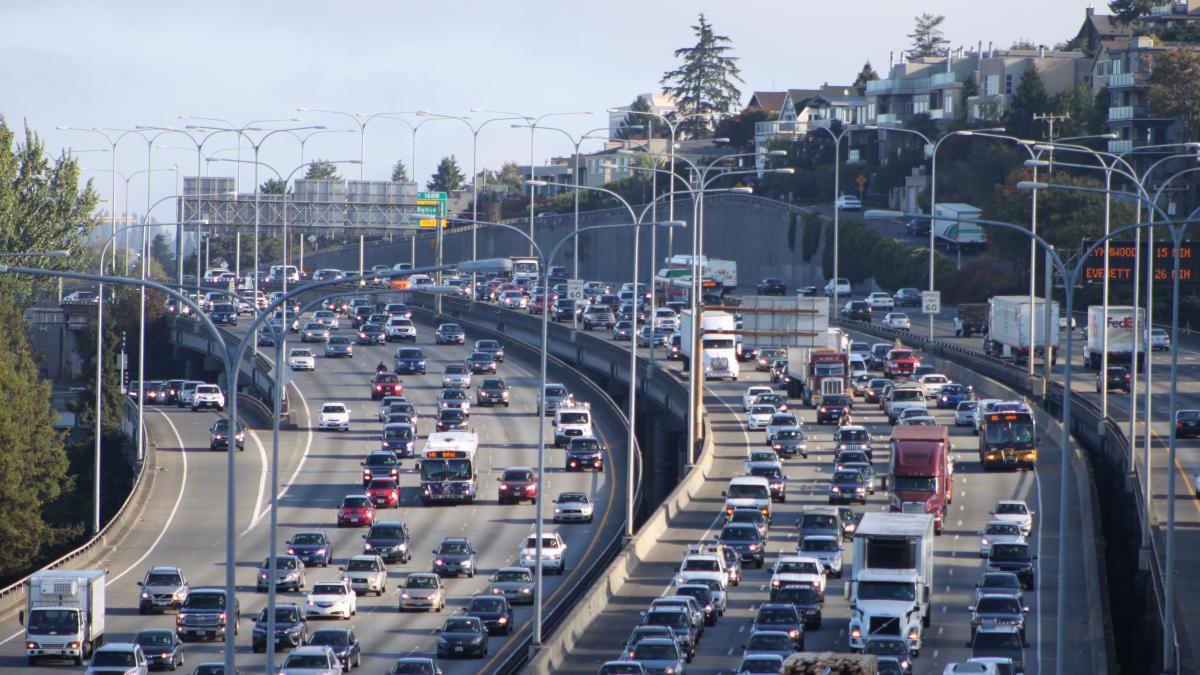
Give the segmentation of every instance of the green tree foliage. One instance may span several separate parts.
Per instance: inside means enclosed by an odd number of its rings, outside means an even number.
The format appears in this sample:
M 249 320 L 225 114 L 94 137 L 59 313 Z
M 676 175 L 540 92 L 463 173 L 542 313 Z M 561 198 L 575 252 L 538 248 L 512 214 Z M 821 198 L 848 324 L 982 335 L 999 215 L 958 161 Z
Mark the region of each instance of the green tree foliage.
M 26 338 L 26 326 L 20 309 L 9 294 L 0 293 L 0 323 L 6 334 L 5 349 L 0 350 L 0 395 L 6 403 L 0 409 L 0 447 L 4 448 L 0 472 L 0 545 L 6 553 L 0 559 L 0 579 L 8 581 L 27 572 L 44 559 L 45 553 L 82 532 L 80 527 L 56 527 L 47 521 L 47 507 L 59 497 L 63 490 L 71 488 L 67 455 L 63 448 L 63 436 L 53 429 L 55 416 L 49 404 L 50 383 L 39 380 L 37 367 Z
M 869 60 L 865 63 L 853 82 L 853 86 L 856 88 L 865 88 L 868 81 L 880 79 L 879 75 L 873 68 Z
M 1067 119 L 1060 121 L 1056 126 L 1056 136 L 1061 137 L 1101 133 L 1103 129 L 1103 117 L 1096 108 L 1096 101 L 1085 84 L 1081 84 L 1063 91 L 1053 97 L 1051 107 L 1056 113 L 1066 115 Z
M 651 132 L 654 138 L 670 138 L 670 127 L 660 117 L 656 116 L 637 114 L 626 114 L 614 134 L 616 138 L 631 140 L 637 140 L 646 139 Z M 630 105 L 630 112 L 651 112 L 651 101 L 645 95 L 639 95 Z
M 1152 71 L 1149 78 L 1148 103 L 1154 116 L 1178 118 L 1181 128 L 1183 141 L 1200 141 L 1200 89 L 1196 85 L 1200 80 L 1200 52 L 1185 48 L 1167 49 L 1155 57 Z
M 90 180 L 80 189 L 80 169 L 78 163 L 65 155 L 53 161 L 45 155 L 43 141 L 30 129 L 26 127 L 23 141 L 19 141 L 0 115 L 0 252 L 28 252 L 67 249 L 72 255 L 60 258 L 9 259 L 10 263 L 62 270 L 79 270 L 88 245 L 86 240 L 98 223 L 92 214 L 99 200 Z M 35 284 L 30 278 L 17 275 L 0 275 L 0 295 L 15 298 L 19 304 L 29 297 Z M 38 286 L 49 286 L 49 281 L 37 281 Z
M 804 262 L 810 262 L 816 254 L 820 243 L 822 234 L 823 220 L 819 215 L 814 212 L 810 212 L 805 214 L 802 231 L 801 245 L 801 257 Z
M 840 221 L 839 245 L 840 255 L 839 274 L 856 284 L 872 277 L 881 288 L 926 287 L 928 282 L 929 251 L 927 247 L 911 247 L 909 243 L 886 236 L 858 220 L 844 219 Z M 830 224 L 825 231 L 822 261 L 822 269 L 827 277 L 833 276 L 833 232 Z M 954 269 L 955 263 L 938 253 L 935 257 L 935 278 L 939 288 Z
M 176 269 L 176 263 L 173 245 L 168 239 L 166 233 L 158 233 L 153 236 L 151 243 L 151 257 L 161 268 L 168 271 L 172 271 Z
M 391 182 L 404 183 L 410 182 L 407 172 L 407 168 L 402 159 L 398 159 L 392 168 L 391 175 Z
M 311 180 L 340 180 L 341 178 L 338 172 L 337 167 L 334 163 L 323 159 L 318 159 L 311 162 L 306 171 L 305 178 Z
M 907 53 L 909 59 L 944 55 L 949 41 L 944 37 L 941 26 L 945 19 L 945 15 L 935 15 L 928 13 L 924 13 L 915 18 L 915 26 L 913 32 L 907 35 L 911 42 L 911 47 Z
M 449 192 L 461 189 L 465 182 L 465 178 L 454 156 L 450 155 L 441 159 L 433 175 L 426 185 L 429 190 Z
M 1108 5 L 1110 10 L 1119 22 L 1129 23 L 1136 19 L 1149 13 L 1154 6 L 1162 4 L 1162 0 L 1111 0 Z
M 929 113 L 915 113 L 904 124 L 905 128 L 915 131 L 922 134 L 931 141 L 936 141 L 940 135 L 940 129 L 937 122 L 931 117 Z M 924 143 L 918 138 L 908 134 L 904 135 L 919 143 Z
M 698 41 L 693 46 L 676 49 L 674 55 L 683 62 L 679 67 L 664 74 L 660 82 L 663 86 L 663 92 L 672 95 L 676 100 L 681 115 L 723 113 L 737 107 L 741 94 L 734 82 L 742 82 L 736 57 L 729 56 L 731 41 L 728 36 L 715 34 L 702 12 L 697 24 L 692 27 Z M 694 137 L 700 137 L 706 134 L 711 126 L 702 118 L 694 118 L 683 121 L 682 126 Z
M 1014 94 L 1005 124 L 1009 133 L 1020 138 L 1040 139 L 1044 137 L 1044 122 L 1034 119 L 1033 115 L 1050 111 L 1050 101 L 1041 78 L 1035 67 L 1031 66 L 1022 74 Z
M 526 177 L 522 175 L 516 162 L 511 161 L 503 163 L 500 170 L 495 176 L 495 182 L 504 185 L 508 193 L 523 193 L 524 182 Z
M 272 194 L 281 195 L 286 193 L 286 186 L 285 182 L 277 178 L 269 178 L 261 184 L 259 190 L 261 194 Z
M 979 91 L 978 83 L 972 70 L 963 82 L 960 94 L 961 103 L 958 112 L 958 119 L 961 121 L 966 119 L 969 111 L 969 98 L 978 96 Z
M 718 124 L 714 133 L 716 137 L 728 138 L 731 146 L 743 152 L 751 151 L 754 147 L 755 129 L 758 122 L 772 121 L 778 118 L 777 112 L 758 108 L 746 108 L 736 115 L 722 118 Z
M 1021 50 L 1030 51 L 1037 50 L 1037 45 L 1031 40 L 1025 38 L 1021 38 L 1014 41 L 1009 48 L 1011 50 Z

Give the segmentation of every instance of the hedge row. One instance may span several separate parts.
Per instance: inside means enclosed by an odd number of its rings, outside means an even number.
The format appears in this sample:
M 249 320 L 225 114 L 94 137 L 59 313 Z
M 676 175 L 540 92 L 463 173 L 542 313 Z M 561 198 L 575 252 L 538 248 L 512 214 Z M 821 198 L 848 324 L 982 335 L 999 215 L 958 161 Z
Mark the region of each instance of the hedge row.
M 929 252 L 927 247 L 914 248 L 903 242 L 885 236 L 857 220 L 840 220 L 839 245 L 840 250 L 839 275 L 848 279 L 853 284 L 859 284 L 872 277 L 880 288 L 892 290 L 904 287 L 928 288 L 928 268 Z M 822 267 L 827 277 L 833 277 L 834 232 L 831 223 L 825 226 L 825 244 L 823 248 Z M 938 287 L 944 287 L 944 282 L 954 271 L 955 263 L 941 255 L 935 255 L 935 275 Z

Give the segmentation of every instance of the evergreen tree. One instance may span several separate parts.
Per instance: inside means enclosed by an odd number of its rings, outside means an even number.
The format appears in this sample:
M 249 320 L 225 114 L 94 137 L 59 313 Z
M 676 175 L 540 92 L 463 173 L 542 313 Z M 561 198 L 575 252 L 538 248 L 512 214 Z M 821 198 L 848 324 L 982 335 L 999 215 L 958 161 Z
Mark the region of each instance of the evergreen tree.
M 1042 139 L 1044 131 L 1044 123 L 1033 118 L 1035 114 L 1047 112 L 1050 108 L 1050 101 L 1041 78 L 1036 68 L 1031 65 L 1022 75 L 1013 96 L 1005 125 L 1009 133 L 1020 138 Z
M 310 164 L 306 171 L 305 178 L 311 180 L 341 180 L 341 176 L 338 173 L 336 165 L 329 161 L 322 159 L 317 159 Z
M 965 120 L 968 112 L 969 100 L 972 97 L 978 96 L 979 92 L 978 84 L 975 78 L 974 72 L 972 70 L 964 81 L 960 93 L 960 104 L 957 117 L 961 120 Z
M 913 32 L 907 35 L 913 44 L 906 56 L 911 60 L 923 57 L 944 55 L 948 44 L 940 28 L 946 16 L 925 13 L 915 18 L 915 27 Z
M 275 178 L 270 178 L 261 184 L 259 190 L 261 194 L 276 194 L 281 195 L 286 193 L 286 184 L 281 179 Z
M 680 114 L 687 115 L 722 113 L 735 108 L 739 103 L 741 93 L 733 81 L 742 82 L 736 57 L 727 55 L 732 50 L 730 37 L 716 34 L 701 12 L 697 25 L 691 26 L 698 40 L 694 46 L 676 49 L 673 55 L 682 61 L 680 67 L 665 73 L 660 82 L 663 86 L 663 92 L 675 97 Z M 681 126 L 694 136 L 699 137 L 711 129 L 710 123 L 702 118 L 686 119 Z
M 427 183 L 428 190 L 449 192 L 461 189 L 465 183 L 465 178 L 454 156 L 452 155 L 441 159 L 435 172 Z
M 165 270 L 176 270 L 174 250 L 165 233 L 160 232 L 154 235 L 151 244 L 151 256 L 153 260 Z
M 1154 6 L 1163 4 L 1161 0 L 1111 0 L 1108 5 L 1110 10 L 1120 23 L 1128 23 L 1144 15 L 1148 14 Z
M 1031 40 L 1025 38 L 1021 38 L 1014 41 L 1009 48 L 1011 50 L 1019 50 L 1032 51 L 1037 49 L 1037 45 Z
M 670 137 L 670 127 L 660 118 L 656 116 L 637 114 L 627 114 L 620 124 L 614 135 L 618 139 L 646 139 L 651 132 L 653 137 L 661 139 Z M 631 112 L 651 112 L 651 103 L 647 96 L 639 95 L 629 106 Z
M 861 89 L 866 87 L 868 81 L 880 79 L 878 75 L 871 65 L 871 64 L 868 60 L 864 65 L 855 79 L 853 83 L 853 87 Z
M 6 554 L 0 558 L 0 578 L 6 582 L 33 569 L 54 546 L 82 532 L 82 528 L 55 528 L 46 522 L 46 507 L 71 487 L 63 436 L 53 429 L 55 415 L 50 406 L 50 383 L 40 380 L 36 363 L 28 345 L 25 322 L 21 311 L 9 294 L 0 293 L 0 323 L 6 335 L 6 348 L 0 351 L 0 395 L 6 404 L 0 408 L 0 447 L 4 447 L 4 461 L 0 463 L 0 545 Z
M 391 181 L 398 183 L 405 183 L 409 182 L 406 166 L 402 160 L 398 159 L 394 165 L 391 172 Z

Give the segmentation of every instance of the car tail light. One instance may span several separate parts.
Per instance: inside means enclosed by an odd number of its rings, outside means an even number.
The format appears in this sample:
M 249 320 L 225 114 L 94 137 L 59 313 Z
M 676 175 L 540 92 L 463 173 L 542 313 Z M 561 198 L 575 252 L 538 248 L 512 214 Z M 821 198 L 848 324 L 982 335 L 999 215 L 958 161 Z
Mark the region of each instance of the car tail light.
M 856 627 L 850 631 L 850 637 L 855 638 L 861 638 L 862 634 L 860 629 Z
M 919 634 L 916 628 L 910 630 L 908 634 L 908 639 L 915 640 L 919 638 Z

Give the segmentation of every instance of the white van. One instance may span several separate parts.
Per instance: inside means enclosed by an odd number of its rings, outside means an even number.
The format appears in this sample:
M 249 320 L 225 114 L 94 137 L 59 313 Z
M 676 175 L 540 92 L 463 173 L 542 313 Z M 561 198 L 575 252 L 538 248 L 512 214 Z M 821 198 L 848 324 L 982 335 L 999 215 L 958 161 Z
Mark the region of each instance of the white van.
M 772 514 L 772 505 L 769 488 L 769 482 L 766 477 L 756 476 L 739 476 L 731 479 L 727 488 L 722 494 L 725 499 L 725 510 L 727 515 L 732 513 L 735 508 L 751 507 L 759 509 L 770 521 Z
M 269 277 L 272 282 L 282 282 L 285 276 L 289 283 L 297 283 L 301 280 L 298 268 L 292 265 L 277 265 L 271 267 L 269 273 Z
M 584 402 L 571 405 L 560 405 L 556 410 L 553 422 L 555 443 L 555 447 L 563 447 L 569 444 L 571 438 L 578 437 L 587 437 L 594 436 L 589 403 Z

